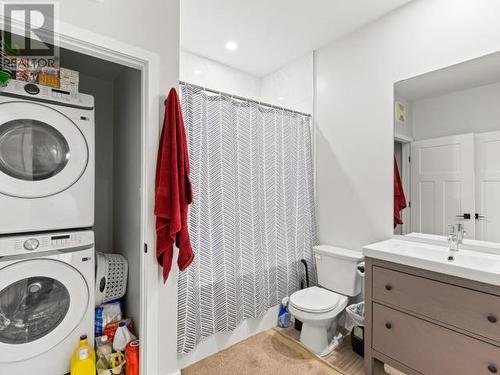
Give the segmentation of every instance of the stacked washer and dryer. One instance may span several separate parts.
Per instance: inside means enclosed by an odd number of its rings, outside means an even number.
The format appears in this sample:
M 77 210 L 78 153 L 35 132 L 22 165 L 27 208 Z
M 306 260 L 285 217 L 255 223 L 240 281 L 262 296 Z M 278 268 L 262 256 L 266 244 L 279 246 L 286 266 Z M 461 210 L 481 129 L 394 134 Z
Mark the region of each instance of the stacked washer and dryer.
M 89 95 L 67 92 L 33 84 L 13 80 L 0 91 L 0 373 L 23 375 L 61 375 L 69 372 L 69 361 L 81 335 L 86 334 L 93 343 L 94 321 L 94 276 L 95 268 L 94 234 L 90 229 L 94 223 L 94 157 L 94 98 Z

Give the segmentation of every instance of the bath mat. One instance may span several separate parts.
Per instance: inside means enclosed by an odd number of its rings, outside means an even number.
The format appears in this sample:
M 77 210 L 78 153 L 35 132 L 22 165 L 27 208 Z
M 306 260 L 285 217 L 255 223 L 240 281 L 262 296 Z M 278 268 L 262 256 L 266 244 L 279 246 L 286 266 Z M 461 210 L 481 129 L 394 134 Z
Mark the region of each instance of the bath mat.
M 182 370 L 182 375 L 298 375 L 345 375 L 330 364 L 315 355 L 296 341 L 274 329 L 272 329 L 251 337 L 224 350 L 202 360 Z

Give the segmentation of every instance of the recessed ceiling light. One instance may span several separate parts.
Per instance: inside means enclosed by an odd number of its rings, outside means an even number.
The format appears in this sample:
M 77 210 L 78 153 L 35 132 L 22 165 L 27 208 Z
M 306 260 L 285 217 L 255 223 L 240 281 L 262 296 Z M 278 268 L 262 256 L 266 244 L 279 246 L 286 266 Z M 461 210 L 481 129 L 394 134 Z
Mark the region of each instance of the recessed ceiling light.
M 198 69 L 197 69 L 193 71 L 194 74 L 199 75 L 203 72 L 202 71 Z
M 234 41 L 227 41 L 225 45 L 225 48 L 230 51 L 236 51 L 238 48 L 238 44 Z
M 281 96 L 277 99 L 279 99 L 281 101 L 285 100 L 285 97 Z

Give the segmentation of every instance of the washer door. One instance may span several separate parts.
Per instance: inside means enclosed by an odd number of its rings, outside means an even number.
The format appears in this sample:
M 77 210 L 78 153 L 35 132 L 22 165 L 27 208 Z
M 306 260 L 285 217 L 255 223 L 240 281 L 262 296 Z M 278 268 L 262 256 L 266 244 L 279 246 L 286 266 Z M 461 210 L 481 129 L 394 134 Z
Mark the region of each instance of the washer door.
M 81 323 L 89 304 L 89 288 L 84 278 L 76 269 L 65 263 L 53 260 L 43 259 L 36 259 L 18 262 L 0 270 L 0 363 L 21 361 L 41 354 L 51 349 L 62 341 Z
M 85 138 L 78 127 L 70 118 L 51 108 L 40 104 L 28 102 L 8 102 L 0 104 L 0 193 L 16 197 L 29 198 L 38 198 L 56 194 L 72 186 L 81 176 L 85 171 L 88 161 L 88 146 Z

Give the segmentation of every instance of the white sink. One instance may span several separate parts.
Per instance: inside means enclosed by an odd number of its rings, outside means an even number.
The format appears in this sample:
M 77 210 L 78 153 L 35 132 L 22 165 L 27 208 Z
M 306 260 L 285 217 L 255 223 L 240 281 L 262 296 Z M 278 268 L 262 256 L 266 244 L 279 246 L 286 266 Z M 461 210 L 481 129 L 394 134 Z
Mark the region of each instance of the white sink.
M 451 252 L 447 247 L 396 239 L 388 240 L 368 245 L 363 248 L 363 252 L 364 256 L 383 260 L 423 269 L 455 276 L 486 283 L 500 286 L 500 254 L 496 254 L 471 250 L 461 249 L 457 252 Z

